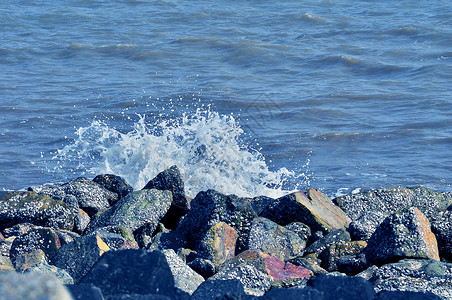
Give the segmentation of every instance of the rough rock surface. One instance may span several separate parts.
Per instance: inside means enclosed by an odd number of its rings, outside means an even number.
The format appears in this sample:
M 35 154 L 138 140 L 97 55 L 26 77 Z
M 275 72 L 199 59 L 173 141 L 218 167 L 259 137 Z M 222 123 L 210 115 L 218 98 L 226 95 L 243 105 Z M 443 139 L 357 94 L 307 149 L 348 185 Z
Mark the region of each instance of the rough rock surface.
M 86 231 L 90 233 L 101 227 L 112 226 L 123 226 L 128 228 L 133 231 L 147 223 L 153 226 L 154 230 L 156 228 L 160 219 L 165 215 L 171 204 L 172 199 L 171 192 L 167 191 L 161 191 L 153 189 L 145 190 L 133 192 L 120 200 L 109 209 L 93 218 Z
M 87 299 L 92 300 L 104 300 L 104 298 L 100 289 L 91 284 L 67 284 L 66 287 L 72 296 L 74 300 L 83 300 Z
M 73 242 L 65 245 L 61 247 L 51 261 L 51 264 L 67 271 L 74 280 L 75 282 L 79 282 L 82 277 L 86 275 L 91 268 L 105 252 L 111 250 L 102 240 L 98 235 L 87 235 L 89 236 L 84 236 L 77 239 Z
M 438 211 L 436 214 L 429 217 L 432 232 L 435 234 L 438 244 L 439 253 L 440 257 L 444 258 L 452 262 L 452 211 Z
M 40 264 L 48 262 L 47 261 L 46 256 L 44 252 L 40 249 L 36 249 L 31 251 L 19 254 L 17 254 L 14 258 L 13 264 L 16 271 L 21 272 L 23 272 L 28 269 Z
M 234 299 L 248 299 L 247 295 L 244 290 L 243 284 L 237 279 L 233 279 L 229 280 L 207 280 L 202 283 L 192 296 L 190 300 L 199 300 Z
M 73 278 L 64 270 L 52 265 L 50 265 L 46 263 L 41 263 L 28 268 L 27 268 L 26 272 L 37 272 L 39 273 L 52 275 L 56 277 L 61 283 L 66 284 L 73 284 L 74 282 Z
M 128 194 L 133 191 L 133 188 L 126 181 L 126 180 L 119 176 L 111 174 L 102 174 L 104 175 L 99 175 L 94 178 L 93 182 L 97 183 L 108 190 L 113 192 L 119 195 L 120 199 L 124 197 Z
M 321 231 L 325 234 L 334 230 L 348 227 L 350 220 L 340 208 L 335 205 L 328 197 L 317 190 L 312 188 L 304 192 L 298 192 L 287 195 L 277 199 L 265 208 L 258 216 L 267 218 L 283 226 L 293 222 L 301 222 L 309 226 L 312 231 Z
M 46 195 L 42 195 L 31 192 L 20 191 L 16 192 L 8 192 L 0 198 L 0 230 L 13 226 L 20 223 L 24 223 L 28 222 L 37 225 L 59 229 L 66 229 L 71 230 L 74 225 L 74 216 L 71 209 L 64 202 L 55 200 Z
M 164 254 L 159 251 L 150 252 L 142 249 L 137 250 L 133 249 L 106 252 L 96 264 L 82 280 L 81 283 L 93 284 L 101 289 L 102 293 L 106 300 L 113 299 L 115 295 L 126 294 L 137 294 L 141 295 L 152 294 L 158 294 L 173 298 L 175 294 L 173 275 Z
M 177 230 L 187 237 L 188 245 L 193 249 L 197 248 L 202 238 L 211 227 L 220 222 L 224 222 L 235 229 L 239 235 L 238 242 L 238 248 L 240 252 L 243 249 L 247 240 L 251 222 L 257 215 L 249 205 L 243 203 L 243 200 L 233 195 L 228 196 L 217 192 L 213 190 L 209 190 L 205 192 L 201 192 L 192 200 L 191 204 L 192 208 L 184 217 L 179 224 Z
M 236 244 L 237 239 L 238 235 L 235 229 L 223 222 L 219 222 L 219 223 L 213 226 L 207 231 L 205 235 L 202 239 L 198 248 L 198 255 L 203 258 L 210 260 L 216 267 L 218 267 L 227 260 L 235 256 Z
M 173 275 L 174 279 L 175 287 L 191 295 L 205 279 L 202 276 L 198 274 L 185 264 L 179 256 L 171 249 L 167 249 L 162 251 L 166 258 L 168 264 Z
M 385 263 L 396 261 L 403 258 L 422 258 L 439 260 L 439 254 L 436 239 L 430 228 L 430 223 L 423 213 L 418 208 L 411 208 L 405 213 L 397 214 L 393 214 L 386 218 L 378 227 L 368 242 L 365 252 L 368 260 L 372 263 L 377 265 L 381 265 Z
M 307 243 L 299 237 L 296 233 L 281 226 L 265 218 L 258 217 L 253 220 L 251 226 L 247 245 L 247 249 L 251 250 L 255 250 L 267 253 L 276 257 L 284 261 L 294 258 L 302 254 Z
M 370 280 L 373 284 L 374 288 L 377 292 L 384 291 L 401 291 L 424 292 L 430 292 L 439 296 L 445 299 L 452 299 L 452 263 L 441 262 L 434 260 L 422 260 L 406 259 L 395 263 L 385 265 L 373 271 Z
M 284 227 L 288 230 L 290 230 L 297 234 L 303 241 L 308 242 L 311 236 L 311 230 L 309 226 L 300 222 L 293 222 L 285 226 Z
M 339 229 L 331 232 L 326 235 L 313 243 L 308 247 L 305 249 L 305 253 L 319 253 L 323 252 L 326 248 L 333 244 L 338 243 L 347 242 L 351 241 L 349 233 L 343 229 Z
M 349 256 L 353 255 L 360 254 L 367 245 L 366 241 L 353 241 L 347 242 L 335 243 L 327 247 L 319 256 L 321 258 L 322 262 L 321 266 L 329 272 L 338 271 L 338 266 L 340 259 L 345 256 Z M 356 273 L 358 273 L 363 270 L 356 270 Z M 343 265 L 346 261 L 342 261 Z
M 343 276 L 320 275 L 311 278 L 306 285 L 320 291 L 324 293 L 324 299 L 332 299 L 363 300 L 372 300 L 375 296 L 375 291 L 374 291 L 371 283 L 364 279 L 359 277 Z
M 11 271 L 9 272 L 0 272 L 0 298 L 11 300 L 21 300 L 25 299 L 34 300 L 42 299 L 55 300 L 72 300 L 70 293 L 65 288 L 54 276 L 43 274 L 39 272 L 31 272 L 22 274 Z
M 187 265 L 197 273 L 201 275 L 204 279 L 207 279 L 215 274 L 215 269 L 216 271 L 215 265 L 210 260 L 199 258 L 195 258 L 195 259 L 187 264 Z

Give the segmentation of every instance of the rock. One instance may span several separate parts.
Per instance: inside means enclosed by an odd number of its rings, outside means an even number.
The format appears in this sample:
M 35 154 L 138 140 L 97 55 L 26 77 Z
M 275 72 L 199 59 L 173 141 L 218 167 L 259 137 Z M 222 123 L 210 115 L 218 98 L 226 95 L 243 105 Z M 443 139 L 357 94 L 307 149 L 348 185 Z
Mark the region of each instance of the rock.
M 171 192 L 152 189 L 133 192 L 120 200 L 109 209 L 93 218 L 86 231 L 89 233 L 94 231 L 99 228 L 110 226 L 123 226 L 128 228 L 133 231 L 147 223 L 155 229 L 159 221 L 164 215 L 169 208 L 172 200 Z
M 65 201 L 70 194 L 77 199 L 78 206 L 86 212 L 90 217 L 99 212 L 105 211 L 109 207 L 116 202 L 119 198 L 118 194 L 108 190 L 97 183 L 84 177 L 80 177 L 61 185 L 50 185 L 29 187 L 29 190 L 42 194 L 45 194 L 57 200 Z
M 14 257 L 13 265 L 14 265 L 16 271 L 21 272 L 23 272 L 28 269 L 37 265 L 48 262 L 47 261 L 46 256 L 43 250 L 39 249 L 36 249 L 31 251 L 19 254 Z
M 175 165 L 160 173 L 153 179 L 147 183 L 143 189 L 147 189 L 170 190 L 173 196 L 173 200 L 170 208 L 167 213 L 162 220 L 162 223 L 168 228 L 172 229 L 176 229 L 177 225 L 179 222 L 182 216 L 186 214 L 190 209 L 190 199 L 185 195 L 184 184 L 182 177 L 178 168 Z
M 51 264 L 67 271 L 77 284 L 88 272 L 104 253 L 110 250 L 110 249 L 100 237 L 99 235 L 93 235 L 83 236 L 68 244 L 61 247 L 51 261 Z
M 350 223 L 348 230 L 352 239 L 355 240 L 360 240 L 367 241 L 375 231 L 378 226 L 387 216 L 387 214 L 380 211 L 369 211 Z
M 290 260 L 288 261 L 291 263 L 295 265 L 295 266 L 299 266 L 307 269 L 313 272 L 314 275 L 324 275 L 329 273 L 324 269 L 317 263 L 312 260 L 308 259 L 304 257 L 297 257 Z
M 298 299 L 307 300 L 326 300 L 329 298 L 325 298 L 323 292 L 319 290 L 315 289 L 311 287 L 304 288 L 273 288 L 267 292 L 264 296 L 263 296 L 258 299 L 265 300 L 278 300 L 282 299 L 287 300 L 300 300 Z
M 452 298 L 452 263 L 441 262 L 434 260 L 429 260 L 421 259 L 417 260 L 411 259 L 405 259 L 398 262 L 385 265 L 375 270 L 374 271 L 370 280 L 377 292 L 386 291 L 401 291 L 424 292 L 430 292 L 444 299 L 448 299 Z
M 375 299 L 376 300 L 439 300 L 442 299 L 438 296 L 432 293 L 413 292 L 405 291 L 383 291 L 379 293 Z
M 207 279 L 215 274 L 216 266 L 209 260 L 201 258 L 196 258 L 187 264 L 192 269 L 197 273 L 201 275 L 204 279 Z
M 231 269 L 243 263 L 247 263 L 255 267 L 259 270 L 271 276 L 272 280 L 283 280 L 297 278 L 310 278 L 313 272 L 305 268 L 296 266 L 290 263 L 287 263 L 275 257 L 265 253 L 253 250 L 248 250 L 241 253 L 235 257 L 225 262 L 220 269 L 221 272 L 226 273 L 228 269 Z
M 114 298 L 115 295 L 128 294 L 137 294 L 141 295 L 152 294 L 157 294 L 166 296 L 173 299 L 175 295 L 174 281 L 172 272 L 163 253 L 159 251 L 150 252 L 143 249 L 125 249 L 127 250 L 112 251 L 106 252 L 82 280 L 81 283 L 92 284 L 100 288 L 106 300 Z
M 365 250 L 367 259 L 372 263 L 377 265 L 381 265 L 389 262 L 393 262 L 403 258 L 422 258 L 439 260 L 438 249 L 436 239 L 430 228 L 430 223 L 423 213 L 418 208 L 411 208 L 405 213 L 399 214 L 395 213 L 386 218 L 378 227 L 368 242 L 368 245 Z
M 72 296 L 74 300 L 83 300 L 87 299 L 92 300 L 104 300 L 101 290 L 97 287 L 91 284 L 68 284 L 65 286 Z
M 236 279 L 230 280 L 208 280 L 204 281 L 192 295 L 191 300 L 203 300 L 232 299 L 236 299 L 245 300 L 249 298 L 245 293 L 243 285 L 240 281 Z
M 328 246 L 338 243 L 347 242 L 351 241 L 349 233 L 343 229 L 339 229 L 334 231 L 333 231 L 318 240 L 305 249 L 305 253 L 320 253 L 324 251 Z
M 349 256 L 353 255 L 360 254 L 367 245 L 366 241 L 353 241 L 347 242 L 335 243 L 327 247 L 319 256 L 322 260 L 321 266 L 329 272 L 338 271 L 338 264 L 340 259 L 345 256 Z M 366 264 L 362 269 L 356 270 L 356 274 L 370 266 Z
M 177 230 L 187 237 L 188 244 L 191 249 L 197 249 L 202 238 L 210 228 L 220 222 L 224 222 L 236 230 L 238 234 L 238 250 L 243 251 L 248 238 L 251 222 L 257 216 L 253 209 L 248 205 L 243 203 L 243 200 L 234 195 L 227 196 L 213 190 L 209 190 L 205 192 L 201 192 L 192 200 L 191 204 L 192 208 L 184 217 L 179 224 Z
M 202 276 L 198 274 L 185 264 L 177 255 L 172 249 L 162 251 L 164 254 L 174 278 L 175 287 L 191 295 L 194 294 L 193 293 L 204 280 Z
M 91 219 L 87 213 L 83 210 L 79 208 L 77 211 L 77 213 L 75 216 L 75 224 L 74 231 L 80 234 L 83 234 L 85 231 L 91 220 Z
M 341 276 L 320 275 L 311 278 L 306 285 L 324 293 L 324 299 L 332 299 L 363 300 L 367 299 L 372 300 L 376 296 L 371 283 L 364 279 L 359 277 Z
M 0 229 L 4 229 L 20 223 L 24 223 L 28 222 L 37 225 L 59 229 L 66 229 L 71 230 L 74 225 L 74 217 L 70 208 L 63 202 L 54 200 L 47 196 L 38 194 L 31 192 L 20 191 L 16 192 L 8 192 L 0 198 Z
M 13 240 L 16 238 L 13 237 L 11 237 L 7 239 L 1 239 L 0 237 L 0 256 L 3 256 L 10 257 L 10 251 L 12 244 Z M 12 240 L 10 239 L 14 239 Z
M 275 199 L 269 197 L 263 196 L 257 196 L 259 197 L 249 198 L 243 198 L 243 202 L 246 204 L 251 206 L 258 216 L 268 205 L 269 205 L 275 201 Z
M 431 229 L 435 236 L 437 240 L 438 244 L 439 256 L 448 260 L 452 262 L 452 211 L 440 211 L 434 215 L 429 218 L 431 225 Z
M 133 191 L 133 188 L 126 181 L 126 180 L 119 176 L 111 174 L 102 174 L 104 175 L 99 175 L 94 178 L 93 182 L 97 183 L 108 190 L 113 192 L 119 195 L 119 198 L 122 198 Z
M 32 300 L 36 299 L 61 300 L 71 300 L 73 299 L 69 293 L 61 283 L 53 276 L 44 274 L 37 272 L 31 272 L 22 274 L 14 272 L 0 272 L 0 297 L 10 300 L 21 300 L 25 299 Z
M 177 250 L 177 254 L 184 262 L 188 264 L 198 258 L 197 252 L 193 250 L 184 248 L 181 248 Z
M 40 262 L 37 257 L 38 253 L 32 254 L 30 253 L 36 250 L 42 250 L 45 257 L 42 259 L 48 260 L 53 257 L 61 246 L 61 243 L 57 233 L 53 228 L 36 227 L 17 237 L 13 242 L 10 251 L 10 258 L 16 268 L 22 271 L 33 261 L 36 262 L 36 261 Z M 20 266 L 15 262 L 19 256 L 25 254 L 29 254 L 21 257 L 21 263 L 26 265 Z
M 152 248 L 161 250 L 166 249 L 172 249 L 176 251 L 177 249 L 184 248 L 187 246 L 187 242 L 184 235 L 174 230 L 167 232 L 158 232 L 152 240 Z M 146 247 L 147 249 L 151 249 L 151 245 L 147 245 Z
M 208 230 L 205 235 L 202 239 L 198 248 L 198 254 L 199 256 L 209 260 L 217 267 L 218 267 L 227 260 L 235 256 L 236 244 L 237 239 L 238 235 L 235 229 L 223 222 L 219 222 Z
M 308 225 L 304 224 L 300 222 L 293 222 L 289 224 L 285 226 L 284 225 L 285 229 L 289 230 L 297 234 L 303 241 L 308 242 L 311 236 L 311 231 Z
M 340 208 L 334 205 L 332 201 L 328 197 L 317 190 L 311 188 L 307 191 L 293 193 L 282 197 L 276 200 L 265 208 L 258 216 L 264 217 L 283 226 L 293 222 L 301 222 L 307 225 L 314 231 L 321 231 L 325 234 L 337 229 L 345 229 L 351 221 Z
M 4 238 L 8 238 L 12 236 L 14 236 L 16 237 L 20 235 L 25 233 L 36 226 L 36 225 L 29 223 L 20 223 L 11 227 L 3 229 L 2 233 L 3 233 Z
M 370 267 L 371 265 L 369 261 L 367 259 L 365 254 L 363 253 L 359 253 L 357 254 L 347 255 L 339 257 L 337 261 L 336 260 L 337 270 L 339 272 L 344 273 L 348 275 L 352 275 L 353 276 L 364 271 Z
M 247 246 L 248 250 L 255 250 L 264 252 L 274 256 L 281 260 L 286 261 L 297 256 L 302 255 L 304 249 L 306 245 L 306 242 L 300 238 L 297 234 L 265 218 L 258 217 L 253 220 L 251 226 Z
M 133 249 L 137 249 L 139 248 L 137 243 L 126 238 L 120 234 L 115 232 L 114 227 L 104 227 L 90 234 L 91 235 L 96 235 L 101 238 L 104 243 L 112 250 Z M 109 229 L 112 231 L 114 232 L 110 232 Z
M 0 273 L 6 271 L 15 271 L 15 269 L 9 257 L 5 256 L 0 256 Z
M 35 272 L 44 274 L 48 274 L 52 275 L 58 279 L 61 283 L 66 284 L 73 284 L 74 282 L 73 278 L 64 270 L 52 265 L 46 264 L 48 263 L 42 262 L 44 263 L 37 264 L 30 267 L 26 269 L 26 272 Z
M 242 263 L 231 265 L 227 267 L 223 268 L 216 274 L 212 278 L 212 280 L 225 280 L 236 279 L 240 281 L 243 285 L 245 293 L 249 295 L 262 296 L 266 291 L 270 289 L 273 280 L 266 272 L 261 271 L 252 264 L 247 262 L 242 262 Z

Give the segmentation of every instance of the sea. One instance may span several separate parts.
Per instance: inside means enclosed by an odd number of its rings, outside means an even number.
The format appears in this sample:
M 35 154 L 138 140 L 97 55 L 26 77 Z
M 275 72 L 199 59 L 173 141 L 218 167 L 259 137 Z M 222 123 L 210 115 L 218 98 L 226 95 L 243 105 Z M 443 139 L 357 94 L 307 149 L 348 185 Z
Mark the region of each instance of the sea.
M 373 189 L 400 186 L 423 186 L 441 192 L 452 192 L 452 1 L 430 0 L 387 1 L 383 0 L 279 0 L 211 0 L 100 0 L 10 1 L 0 0 L 0 190 L 20 190 L 32 185 L 64 182 L 82 176 L 89 178 L 106 173 L 122 176 L 136 189 L 140 189 L 157 174 L 176 164 L 183 177 L 187 194 L 193 197 L 200 191 L 211 189 L 244 197 L 263 195 L 277 197 L 293 191 L 314 187 L 331 197 Z

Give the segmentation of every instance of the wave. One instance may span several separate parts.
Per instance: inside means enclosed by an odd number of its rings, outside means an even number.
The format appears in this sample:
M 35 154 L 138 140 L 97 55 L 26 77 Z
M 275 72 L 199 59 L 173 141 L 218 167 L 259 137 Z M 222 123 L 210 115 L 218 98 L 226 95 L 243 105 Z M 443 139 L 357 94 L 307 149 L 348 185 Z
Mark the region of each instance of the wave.
M 177 165 L 181 171 L 186 187 L 186 192 L 192 197 L 201 190 L 214 189 L 227 194 L 234 194 L 244 197 L 263 195 L 276 198 L 293 190 L 285 188 L 288 182 L 296 182 L 300 185 L 306 183 L 308 179 L 304 174 L 298 175 L 284 168 L 273 171 L 269 169 L 264 157 L 260 152 L 244 144 L 240 139 L 244 132 L 232 115 L 223 115 L 207 110 L 197 109 L 196 113 L 190 115 L 184 114 L 178 118 L 150 121 L 144 116 L 139 116 L 131 131 L 125 133 L 108 125 L 104 122 L 96 120 L 86 127 L 80 127 L 76 133 L 77 137 L 74 142 L 60 150 L 52 159 L 58 163 L 56 169 L 71 168 L 78 174 L 85 172 L 91 174 L 113 173 L 123 177 L 136 189 L 140 189 L 157 174 L 173 165 Z M 299 186 L 293 186 L 294 190 Z

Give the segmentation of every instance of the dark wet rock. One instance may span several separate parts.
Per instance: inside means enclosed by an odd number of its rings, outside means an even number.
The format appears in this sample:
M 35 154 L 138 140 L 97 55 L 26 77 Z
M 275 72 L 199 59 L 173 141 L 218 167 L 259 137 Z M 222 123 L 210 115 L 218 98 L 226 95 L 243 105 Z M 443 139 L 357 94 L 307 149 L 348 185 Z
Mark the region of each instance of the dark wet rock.
M 122 198 L 133 191 L 133 188 L 127 183 L 125 179 L 119 176 L 111 174 L 102 174 L 104 175 L 99 175 L 94 178 L 93 182 L 97 183 L 108 190 L 113 192 L 119 195 L 120 198 Z
M 240 281 L 243 285 L 245 293 L 249 295 L 262 296 L 266 291 L 270 289 L 273 280 L 271 276 L 264 272 L 260 270 L 254 265 L 248 262 L 242 262 L 240 263 L 236 263 L 223 268 L 217 273 L 212 277 L 212 280 L 219 280 L 236 279 Z
M 113 299 L 115 295 L 126 294 L 138 294 L 142 295 L 151 294 L 160 294 L 171 298 L 175 298 L 175 292 L 173 275 L 164 254 L 159 251 L 150 252 L 143 249 L 128 249 L 126 250 L 112 251 L 106 252 L 81 281 L 81 283 L 92 284 L 100 288 L 105 299 Z
M 375 300 L 439 300 L 442 299 L 438 296 L 432 293 L 413 292 L 407 291 L 382 291 L 376 296 Z
M 88 226 L 91 220 L 91 219 L 87 213 L 83 210 L 79 208 L 77 211 L 77 213 L 75 216 L 75 224 L 74 231 L 80 234 L 83 234 Z
M 349 242 L 334 243 L 328 246 L 318 257 L 321 258 L 322 262 L 321 266 L 329 272 L 338 271 L 338 264 L 340 259 L 345 256 L 349 256 L 360 254 L 367 245 L 366 241 L 353 241 Z M 365 265 L 362 269 L 356 271 L 355 275 L 365 269 L 370 265 Z M 352 259 L 350 256 L 348 259 Z M 344 263 L 347 261 L 343 261 Z
M 13 263 L 15 270 L 19 272 L 23 272 L 28 269 L 35 266 L 43 263 L 47 263 L 47 259 L 45 254 L 43 250 L 40 249 L 36 249 L 31 251 L 19 254 L 15 256 L 14 257 Z
M 375 292 L 371 283 L 363 278 L 358 277 L 344 276 L 340 276 L 320 275 L 311 278 L 307 284 L 310 287 L 320 291 L 324 293 L 324 299 L 332 299 L 363 300 L 367 299 L 372 300 L 375 296 Z
M 106 211 L 94 217 L 90 223 L 86 231 L 89 233 L 103 227 L 112 226 L 123 226 L 128 228 L 133 231 L 147 223 L 155 229 L 157 226 L 159 221 L 169 208 L 172 200 L 171 192 L 167 191 L 161 191 L 152 189 L 133 192 L 127 195 Z
M 292 231 L 298 235 L 303 241 L 308 242 L 311 236 L 311 230 L 309 226 L 300 222 L 293 222 L 283 227 L 285 227 L 288 230 Z
M 61 243 L 57 233 L 53 228 L 39 227 L 38 226 L 17 237 L 13 242 L 10 251 L 10 257 L 16 269 L 20 268 L 22 272 L 24 267 L 20 267 L 16 261 L 17 258 L 22 255 L 21 260 L 21 264 L 25 264 L 26 267 L 29 261 L 37 261 L 37 252 L 34 256 L 32 252 L 36 250 L 42 250 L 46 260 L 51 259 L 57 252 L 61 245 Z
M 175 229 L 181 218 L 184 215 L 190 210 L 190 199 L 185 195 L 184 184 L 181 174 L 178 168 L 175 165 L 160 173 L 153 179 L 147 183 L 143 189 L 147 189 L 170 190 L 173 196 L 173 200 L 170 208 L 167 213 L 162 220 L 162 223 L 167 227 L 171 229 Z
M 363 253 L 359 253 L 357 254 L 347 255 L 339 257 L 337 261 L 336 260 L 337 270 L 339 272 L 344 273 L 348 275 L 352 275 L 353 276 L 364 271 L 370 267 L 371 265 L 369 261 L 367 259 L 365 254 Z
M 320 261 L 316 262 L 305 257 L 297 257 L 290 260 L 288 261 L 291 263 L 297 266 L 303 267 L 313 272 L 314 275 L 323 275 L 328 274 L 328 271 L 327 271 L 320 266 Z
M 139 294 L 123 294 L 121 295 L 115 295 L 110 298 L 112 300 L 172 300 L 172 299 L 166 296 L 157 294 L 145 294 L 147 295 Z M 187 296 L 187 300 L 189 299 L 189 296 Z M 174 299 L 180 299 L 178 297 Z
M 0 272 L 0 298 L 11 300 L 34 299 L 63 300 L 73 300 L 66 288 L 59 281 L 58 279 L 51 275 L 44 274 L 37 272 L 22 273 L 12 272 Z
M 66 284 L 73 284 L 74 282 L 73 278 L 64 270 L 52 265 L 50 265 L 45 262 L 39 264 L 37 264 L 30 267 L 26 269 L 26 272 L 37 272 L 39 273 L 52 275 L 58 279 L 61 283 Z
M 100 289 L 92 284 L 67 284 L 65 286 L 70 293 L 74 300 L 83 300 L 87 299 L 92 300 L 104 300 L 104 298 Z
M 235 229 L 223 222 L 219 222 L 208 230 L 205 235 L 201 240 L 200 244 L 198 248 L 198 255 L 203 258 L 210 260 L 216 267 L 218 267 L 227 260 L 235 256 L 236 244 L 238 235 Z
M 368 260 L 372 263 L 377 265 L 381 265 L 389 262 L 393 262 L 405 258 L 422 258 L 439 260 L 437 242 L 435 237 L 430 228 L 430 223 L 423 213 L 418 208 L 411 208 L 405 213 L 393 214 L 386 218 L 378 227 L 368 242 L 368 245 L 365 251 Z
M 37 225 L 59 229 L 66 229 L 71 230 L 74 225 L 74 216 L 69 206 L 61 201 L 57 201 L 45 195 L 38 194 L 31 192 L 20 191 L 18 192 L 6 192 L 0 200 L 0 229 L 8 228 L 20 223 L 24 223 L 28 222 Z
M 306 245 L 306 242 L 300 238 L 297 234 L 265 218 L 258 217 L 253 220 L 251 226 L 247 246 L 248 250 L 255 250 L 264 252 L 274 256 L 284 261 L 286 261 L 297 256 L 302 255 L 304 249 Z
M 238 247 L 239 251 L 243 250 L 248 238 L 251 222 L 257 215 L 249 205 L 243 203 L 243 200 L 234 195 L 225 195 L 209 189 L 208 191 L 199 193 L 191 202 L 192 208 L 184 217 L 179 224 L 177 230 L 186 236 L 190 248 L 197 249 L 201 240 L 210 228 L 220 222 L 224 222 L 236 230 L 239 236 L 238 241 Z
M 275 199 L 269 197 L 263 196 L 257 196 L 259 197 L 249 198 L 243 198 L 244 203 L 251 206 L 258 216 L 268 205 L 269 205 L 275 201 Z
M 351 221 L 340 208 L 335 205 L 327 196 L 315 189 L 312 188 L 307 191 L 293 193 L 277 199 L 266 207 L 258 216 L 264 217 L 273 221 L 283 226 L 295 222 L 300 222 L 309 226 L 312 231 L 321 231 L 325 234 L 337 229 L 345 229 Z
M 328 300 L 324 297 L 324 293 L 322 291 L 315 289 L 311 287 L 304 288 L 273 288 L 264 294 L 265 295 L 257 299 L 268 300 L 278 300 L 282 299 L 287 300 Z
M 184 262 L 188 264 L 198 258 L 198 255 L 196 251 L 190 249 L 184 248 L 179 248 L 176 253 Z
M 93 235 L 83 236 L 68 244 L 62 246 L 51 260 L 51 264 L 67 271 L 77 284 L 82 277 L 86 275 L 91 268 L 105 252 L 109 251 L 110 249 L 101 238 L 99 235 Z
M 424 292 L 431 292 L 445 299 L 452 299 L 452 264 L 438 261 L 421 259 L 417 260 L 411 259 L 405 259 L 396 263 L 388 264 L 374 270 L 370 280 L 373 284 L 374 288 L 377 292 L 386 291 L 401 291 Z
M 57 234 L 60 241 L 61 246 L 62 246 L 71 242 L 80 237 L 80 235 L 74 232 L 70 231 L 63 230 L 59 230 L 55 232 Z
M 338 229 L 329 233 L 315 242 L 305 249 L 305 253 L 321 253 L 331 245 L 337 243 L 347 242 L 351 241 L 350 235 L 346 230 L 342 229 Z
M 160 232 L 155 235 L 151 243 L 146 246 L 146 249 L 159 249 L 157 250 L 170 249 L 177 250 L 181 248 L 185 248 L 187 246 L 187 242 L 184 235 L 174 230 L 166 232 Z
M 215 274 L 216 268 L 214 264 L 209 260 L 201 258 L 196 258 L 187 264 L 192 269 L 197 273 L 201 275 L 204 279 L 208 279 L 209 278 Z
M 204 283 L 204 278 L 193 270 L 183 262 L 181 258 L 177 256 L 177 254 L 171 249 L 161 251 L 164 253 L 164 254 L 173 276 L 174 280 L 175 287 L 191 295 L 198 287 L 203 281 Z
M 20 223 L 11 227 L 3 229 L 2 233 L 5 239 L 6 238 L 13 236 L 17 237 L 18 236 L 25 233 L 29 230 L 35 227 L 36 225 L 29 223 Z
M 243 284 L 239 280 L 235 279 L 231 279 L 227 280 L 208 280 L 204 281 L 192 295 L 191 300 L 215 300 L 219 299 L 242 300 L 248 299 L 248 297 L 244 290 Z
M 430 216 L 429 219 L 431 226 L 431 231 L 435 234 L 438 244 L 439 256 L 448 260 L 452 261 L 452 211 L 440 211 L 433 216 Z

